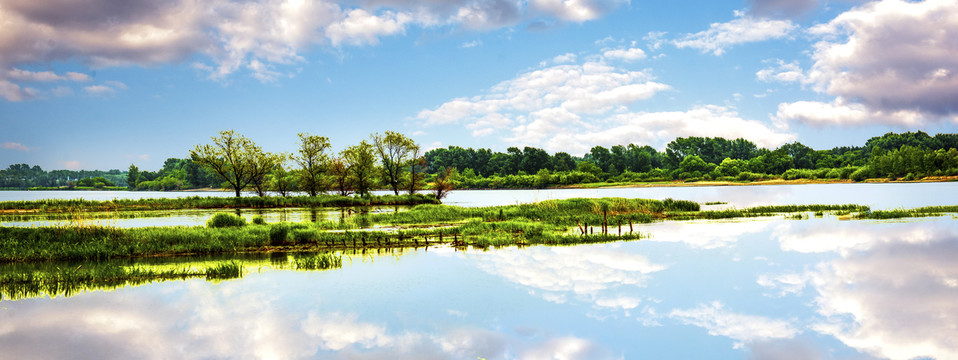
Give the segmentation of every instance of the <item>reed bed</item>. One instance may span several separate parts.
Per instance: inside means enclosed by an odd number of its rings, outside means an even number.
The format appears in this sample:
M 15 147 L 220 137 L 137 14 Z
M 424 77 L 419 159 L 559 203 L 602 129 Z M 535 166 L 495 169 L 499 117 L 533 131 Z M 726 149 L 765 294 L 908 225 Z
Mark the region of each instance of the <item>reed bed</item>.
M 98 266 L 57 269 L 50 271 L 41 271 L 0 274 L 0 299 L 14 300 L 44 296 L 71 296 L 82 292 L 96 290 L 108 290 L 158 281 L 203 278 L 207 280 L 221 280 L 237 278 L 244 276 L 242 265 L 236 261 L 230 261 L 202 269 L 183 268 L 179 269 L 158 270 L 140 267 L 124 267 L 114 264 L 107 264 Z
M 63 213 L 83 211 L 115 211 L 148 210 L 203 209 L 261 208 L 318 207 L 344 207 L 398 205 L 438 204 L 439 200 L 432 195 L 415 194 L 407 195 L 389 195 L 358 197 L 332 195 L 281 197 L 200 197 L 133 199 L 118 199 L 107 201 L 98 201 L 78 199 L 58 199 L 23 201 L 0 201 L 0 210 L 28 210 L 51 213 Z
M 343 259 L 342 255 L 338 255 L 331 253 L 319 253 L 321 254 L 308 255 L 295 258 L 295 268 L 298 270 L 323 270 L 337 268 L 341 268 L 343 264 Z

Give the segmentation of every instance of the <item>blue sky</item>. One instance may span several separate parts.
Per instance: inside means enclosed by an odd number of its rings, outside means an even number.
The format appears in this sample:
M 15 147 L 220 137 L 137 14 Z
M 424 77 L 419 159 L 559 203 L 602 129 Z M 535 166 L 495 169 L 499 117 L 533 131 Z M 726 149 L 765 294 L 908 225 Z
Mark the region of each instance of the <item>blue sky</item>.
M 893 131 L 958 132 L 958 3 L 950 0 L 901 1 L 753 0 L 740 1 L 494 0 L 415 1 L 411 0 L 299 1 L 131 1 L 120 7 L 108 0 L 67 1 L 0 0 L 0 164 L 35 163 L 46 169 L 125 169 L 132 163 L 149 170 L 158 169 L 167 157 L 187 157 L 189 149 L 228 128 L 252 138 L 267 151 L 295 151 L 298 131 L 330 137 L 335 152 L 385 130 L 404 132 L 426 148 L 454 145 L 502 150 L 510 146 L 532 146 L 580 155 L 593 145 L 646 144 L 661 149 L 675 137 L 696 136 L 746 137 L 767 148 L 796 140 L 817 149 L 862 144 L 870 137 Z

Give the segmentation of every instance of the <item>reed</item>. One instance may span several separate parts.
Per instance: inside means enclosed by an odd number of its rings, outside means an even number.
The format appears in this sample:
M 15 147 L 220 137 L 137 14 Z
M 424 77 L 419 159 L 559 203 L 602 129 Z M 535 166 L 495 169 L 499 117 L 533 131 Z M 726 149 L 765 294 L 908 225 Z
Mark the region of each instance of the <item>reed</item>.
M 268 208 L 311 207 L 344 207 L 394 205 L 438 204 L 439 200 L 430 195 L 415 194 L 407 195 L 389 195 L 362 197 L 331 195 L 280 197 L 200 197 L 133 199 L 117 199 L 106 201 L 98 201 L 78 199 L 55 199 L 24 201 L 0 201 L 0 210 L 31 210 L 52 213 L 103 211 L 200 209 Z
M 295 266 L 297 270 L 323 270 L 337 268 L 342 268 L 343 258 L 342 256 L 326 252 L 328 253 L 323 253 L 298 257 L 295 260 Z

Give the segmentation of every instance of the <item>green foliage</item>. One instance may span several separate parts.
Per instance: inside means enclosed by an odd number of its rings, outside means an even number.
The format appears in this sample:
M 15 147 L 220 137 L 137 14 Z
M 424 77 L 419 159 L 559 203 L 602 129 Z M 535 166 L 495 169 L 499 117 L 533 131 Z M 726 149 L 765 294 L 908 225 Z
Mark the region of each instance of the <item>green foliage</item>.
M 330 253 L 323 253 L 319 254 L 297 257 L 295 260 L 295 266 L 297 270 L 321 270 L 337 268 L 341 268 L 343 264 L 343 258 L 341 255 L 337 255 Z
M 279 224 L 274 224 L 270 227 L 269 232 L 270 245 L 277 246 L 281 246 L 286 244 L 289 238 L 290 228 L 289 224 L 281 223 L 277 223 Z
M 256 225 L 265 225 L 266 223 L 264 218 L 262 217 L 264 216 L 256 215 L 258 216 L 254 216 L 251 220 L 252 223 Z
M 241 227 L 246 225 L 246 220 L 243 218 L 237 215 L 229 213 L 217 213 L 207 222 L 207 226 L 211 228 L 236 227 Z

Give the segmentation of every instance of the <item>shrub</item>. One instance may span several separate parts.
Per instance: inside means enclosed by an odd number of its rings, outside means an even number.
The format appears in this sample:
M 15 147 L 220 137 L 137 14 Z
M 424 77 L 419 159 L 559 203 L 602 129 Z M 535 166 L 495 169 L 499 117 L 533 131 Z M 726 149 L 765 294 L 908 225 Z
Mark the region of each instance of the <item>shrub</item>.
M 871 171 L 867 166 L 863 166 L 855 171 L 849 175 L 849 178 L 856 182 L 859 182 L 868 179 L 870 176 Z
M 288 239 L 288 235 L 290 231 L 290 227 L 284 223 L 279 223 L 271 226 L 269 232 L 270 245 L 276 246 L 285 245 Z
M 265 219 L 261 216 L 258 215 L 252 218 L 252 223 L 258 225 L 264 225 L 266 224 Z
M 240 227 L 246 225 L 246 220 L 240 216 L 229 213 L 217 213 L 207 222 L 207 226 L 212 228 L 233 227 Z

